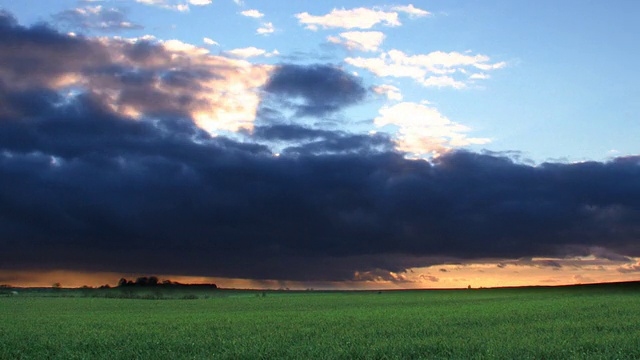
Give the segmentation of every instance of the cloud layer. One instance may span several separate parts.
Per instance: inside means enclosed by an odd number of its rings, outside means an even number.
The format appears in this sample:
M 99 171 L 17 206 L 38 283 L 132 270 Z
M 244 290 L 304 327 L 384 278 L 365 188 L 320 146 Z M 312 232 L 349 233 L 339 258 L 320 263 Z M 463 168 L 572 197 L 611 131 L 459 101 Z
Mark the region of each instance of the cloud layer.
M 5 13 L 0 15 L 0 269 L 58 269 L 201 275 L 260 279 L 327 280 L 402 279 L 401 273 L 409 268 L 454 260 L 517 258 L 543 256 L 588 255 L 598 248 L 599 256 L 640 256 L 640 157 L 617 158 L 609 162 L 549 163 L 533 166 L 515 162 L 505 155 L 450 151 L 430 161 L 407 159 L 387 136 L 359 134 L 316 128 L 301 123 L 255 122 L 256 116 L 267 117 L 270 104 L 289 108 L 297 117 L 323 118 L 366 99 L 367 91 L 361 80 L 332 65 L 280 65 L 271 67 L 209 54 L 207 50 L 177 41 L 94 39 L 64 35 L 42 25 L 26 29 Z M 446 141 L 472 141 L 459 135 L 465 131 L 425 106 L 400 118 L 401 109 L 390 108 L 375 121 L 407 125 L 407 137 L 424 128 L 411 127 L 429 122 L 428 137 L 441 130 Z M 278 156 L 263 143 L 286 142 L 286 149 Z M 213 136 L 209 128 L 243 132 Z M 482 58 L 464 66 L 492 67 Z M 457 66 L 465 58 L 443 56 Z M 395 89 L 388 87 L 378 91 L 383 94 Z

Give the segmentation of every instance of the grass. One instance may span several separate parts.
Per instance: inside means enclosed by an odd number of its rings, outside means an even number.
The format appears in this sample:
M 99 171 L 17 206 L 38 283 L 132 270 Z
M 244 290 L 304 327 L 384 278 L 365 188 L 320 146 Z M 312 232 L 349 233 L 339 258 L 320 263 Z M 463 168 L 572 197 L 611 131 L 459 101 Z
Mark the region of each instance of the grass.
M 129 299 L 77 296 L 79 292 L 57 292 L 67 297 L 43 296 L 37 293 L 0 297 L 0 359 L 273 359 L 277 358 L 306 359 L 572 359 L 640 359 L 640 291 L 634 288 L 602 287 L 497 289 L 450 291 L 338 292 L 269 292 L 265 298 L 254 292 L 215 291 L 192 300 L 169 299 L 161 300 Z

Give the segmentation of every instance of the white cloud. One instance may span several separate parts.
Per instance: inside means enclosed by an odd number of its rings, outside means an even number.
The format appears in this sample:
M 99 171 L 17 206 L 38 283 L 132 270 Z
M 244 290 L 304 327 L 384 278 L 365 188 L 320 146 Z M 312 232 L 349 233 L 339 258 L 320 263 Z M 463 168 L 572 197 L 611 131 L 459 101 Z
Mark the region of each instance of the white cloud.
M 464 82 L 458 81 L 453 78 L 449 76 L 431 76 L 427 78 L 420 81 L 421 84 L 427 87 L 451 87 L 456 89 L 460 89 L 466 87 L 466 85 Z
M 382 32 L 376 31 L 353 31 L 349 32 L 344 32 L 339 34 L 339 37 L 330 36 L 326 39 L 333 43 L 340 44 L 350 49 L 354 49 L 364 51 L 377 51 L 384 40 L 385 36 Z
M 266 23 L 262 23 L 261 27 L 256 30 L 257 35 L 258 34 L 265 35 L 275 32 L 275 29 L 272 23 L 270 22 L 264 22 Z
M 163 0 L 134 0 L 137 2 L 142 4 L 154 6 L 158 6 L 162 8 L 180 11 L 185 12 L 189 11 L 189 5 L 186 3 L 178 4 L 174 4 L 175 1 Z M 203 0 L 193 0 L 198 2 Z
M 368 70 L 380 77 L 408 77 L 425 86 L 446 87 L 462 88 L 466 85 L 464 81 L 453 77 L 457 73 L 463 74 L 467 72 L 466 68 L 478 68 L 486 71 L 498 69 L 503 67 L 507 64 L 503 62 L 492 64 L 488 63 L 489 57 L 485 55 L 467 55 L 456 52 L 448 52 L 436 51 L 428 54 L 408 55 L 398 50 L 390 50 L 374 58 L 350 57 L 344 59 L 348 64 Z
M 136 2 L 145 4 L 150 5 L 154 5 L 161 6 L 166 4 L 166 1 L 164 0 L 136 0 Z
M 374 119 L 374 124 L 378 127 L 390 125 L 396 126 L 398 129 L 395 135 L 395 141 L 397 149 L 419 157 L 427 155 L 438 155 L 449 151 L 453 148 L 475 144 L 487 144 L 491 139 L 481 138 L 469 138 L 465 133 L 471 130 L 466 126 L 453 122 L 443 115 L 435 108 L 422 104 L 410 102 L 403 102 L 395 105 L 384 107 L 379 111 L 380 115 Z
M 146 4 L 146 5 L 157 6 L 164 8 L 178 11 L 185 12 L 189 11 L 189 5 L 183 2 L 176 4 L 176 1 L 166 0 L 135 0 L 136 2 Z M 197 3 L 206 1 L 208 0 L 190 0 Z M 193 4 L 196 5 L 202 5 L 200 4 Z
M 256 18 L 261 18 L 265 15 L 259 11 L 255 9 L 249 9 L 251 10 L 247 10 L 240 12 L 240 14 L 247 17 Z
M 403 98 L 399 88 L 396 87 L 391 85 L 386 84 L 382 84 L 384 85 L 374 86 L 372 89 L 375 93 L 380 95 L 384 95 L 390 100 L 401 101 Z
M 189 0 L 189 3 L 193 5 L 200 6 L 210 5 L 212 2 L 212 0 Z
M 492 64 L 474 64 L 475 67 L 481 70 L 487 71 L 492 70 L 498 69 L 502 68 L 506 66 L 506 62 L 498 62 L 500 63 Z
M 194 55 L 201 55 L 208 54 L 209 50 L 191 44 L 185 43 L 179 40 L 168 40 L 162 42 L 163 47 L 168 51 L 173 52 L 177 52 Z
M 395 6 L 391 8 L 392 10 L 406 13 L 413 17 L 422 17 L 426 16 L 431 15 L 431 13 L 425 10 L 414 7 L 412 4 L 408 4 L 410 5 L 402 6 Z
M 477 80 L 487 79 L 491 77 L 487 74 L 483 73 L 474 73 L 468 78 L 473 79 L 479 79 Z
M 248 47 L 246 48 L 241 48 L 225 51 L 225 54 L 240 58 L 248 58 L 262 56 L 269 57 L 279 55 L 278 49 L 271 52 L 267 52 L 266 50 L 253 47 Z
M 207 37 L 204 37 L 203 40 L 204 43 L 208 45 L 217 45 L 215 46 L 219 45 L 219 43 Z
M 380 23 L 387 26 L 400 26 L 401 24 L 398 18 L 398 13 L 394 12 L 388 12 L 366 8 L 357 8 L 349 10 L 343 10 L 334 9 L 328 14 L 320 16 L 311 15 L 306 12 L 300 13 L 295 15 L 300 24 L 304 24 L 308 30 L 317 30 L 321 27 L 326 29 L 329 28 L 338 28 L 351 29 L 356 28 L 365 29 L 369 29 Z

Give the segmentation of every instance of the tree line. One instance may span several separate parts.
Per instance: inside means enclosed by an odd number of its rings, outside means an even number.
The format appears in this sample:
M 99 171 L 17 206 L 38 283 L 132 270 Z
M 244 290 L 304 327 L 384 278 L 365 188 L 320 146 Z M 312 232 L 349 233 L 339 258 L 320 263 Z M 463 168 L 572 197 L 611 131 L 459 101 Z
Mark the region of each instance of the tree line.
M 168 280 L 164 280 L 160 281 L 159 277 L 153 276 L 147 277 L 139 277 L 135 280 L 129 280 L 125 278 L 121 278 L 118 282 L 117 287 L 187 287 L 210 288 L 217 288 L 217 285 L 212 283 L 204 284 L 186 284 L 172 281 Z

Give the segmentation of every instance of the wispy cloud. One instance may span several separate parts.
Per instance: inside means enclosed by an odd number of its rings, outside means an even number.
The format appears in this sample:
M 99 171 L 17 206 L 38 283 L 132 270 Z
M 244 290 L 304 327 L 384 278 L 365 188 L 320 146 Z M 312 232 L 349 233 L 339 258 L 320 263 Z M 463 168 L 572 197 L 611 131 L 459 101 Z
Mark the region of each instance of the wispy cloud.
M 213 0 L 134 0 L 137 2 L 145 4 L 184 12 L 189 11 L 189 5 L 200 6 L 204 6 L 212 4 Z
M 352 28 L 369 29 L 378 24 L 382 24 L 386 26 L 400 26 L 401 24 L 398 18 L 398 13 L 394 12 L 388 12 L 361 7 L 349 10 L 342 10 L 334 9 L 328 14 L 317 16 L 312 15 L 306 12 L 300 13 L 295 15 L 301 25 L 302 23 L 307 29 L 312 30 L 335 28 L 354 29 Z
M 174 10 L 182 12 L 189 12 L 189 7 L 188 3 L 181 1 L 178 2 L 170 0 L 135 0 L 136 2 L 141 3 L 146 5 L 155 6 L 167 9 Z
M 62 26 L 77 29 L 102 31 L 107 32 L 140 29 L 144 27 L 127 19 L 126 13 L 121 9 L 112 7 L 110 8 L 103 7 L 102 5 L 96 5 L 77 8 L 63 11 L 52 16 L 55 21 Z
M 386 84 L 383 85 L 375 86 L 372 89 L 373 92 L 380 95 L 384 95 L 390 100 L 401 101 L 403 98 L 402 93 L 401 95 L 400 89 L 394 86 Z
M 206 37 L 204 37 L 203 40 L 204 43 L 208 45 L 219 45 L 219 43 L 210 38 Z
M 475 68 L 487 71 L 503 68 L 507 64 L 503 62 L 491 64 L 488 55 L 468 55 L 457 52 L 448 52 L 437 51 L 427 54 L 409 55 L 399 50 L 394 49 L 383 53 L 374 58 L 354 57 L 349 57 L 345 59 L 348 64 L 368 70 L 380 77 L 406 77 L 411 78 L 425 86 L 462 88 L 466 86 L 466 77 L 455 79 L 456 74 L 465 74 L 469 68 Z
M 224 53 L 231 56 L 241 58 L 249 58 L 261 56 L 269 57 L 279 55 L 278 49 L 271 52 L 267 52 L 266 50 L 253 47 L 247 47 L 245 48 L 239 48 L 226 51 Z
M 202 6 L 209 5 L 211 4 L 213 0 L 189 0 L 189 4 L 198 6 Z
M 413 17 L 422 17 L 427 16 L 432 14 L 428 11 L 414 7 L 413 3 L 405 6 L 394 6 L 390 9 L 408 14 Z
M 349 32 L 344 32 L 339 34 L 339 37 L 331 36 L 327 38 L 329 42 L 342 45 L 348 48 L 348 49 L 364 51 L 377 51 L 382 43 L 385 37 L 384 33 L 377 31 L 353 31 Z

